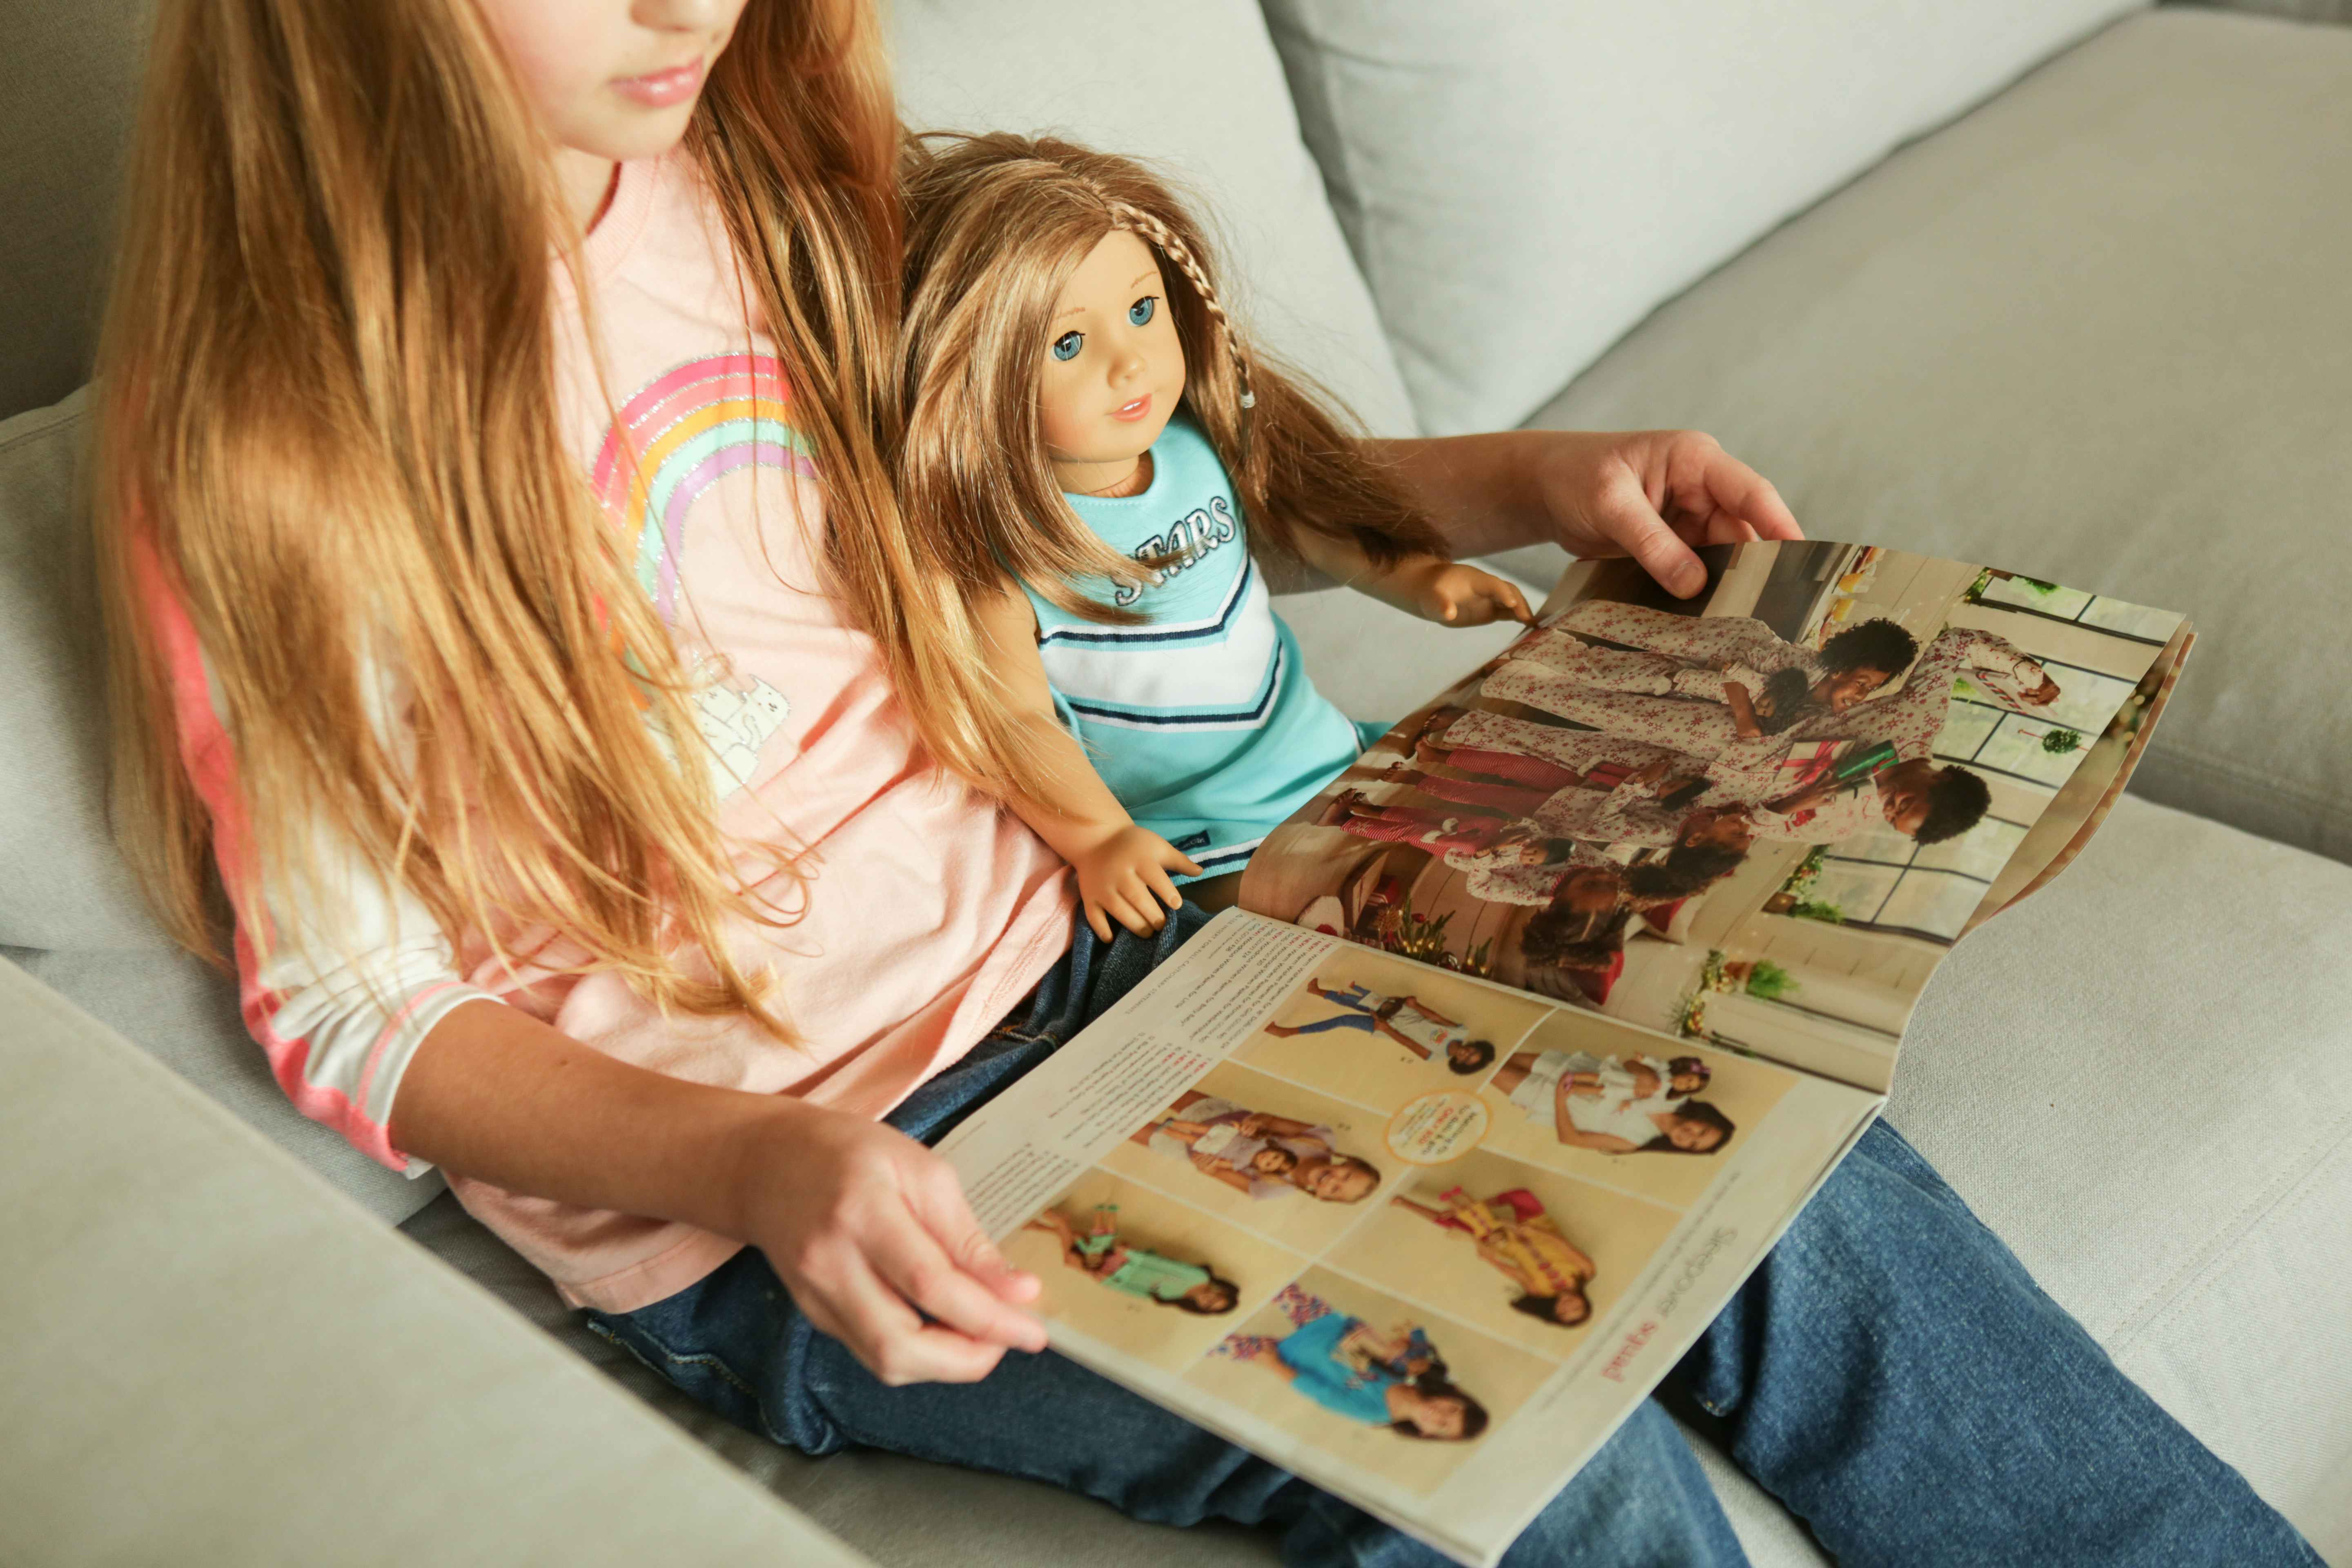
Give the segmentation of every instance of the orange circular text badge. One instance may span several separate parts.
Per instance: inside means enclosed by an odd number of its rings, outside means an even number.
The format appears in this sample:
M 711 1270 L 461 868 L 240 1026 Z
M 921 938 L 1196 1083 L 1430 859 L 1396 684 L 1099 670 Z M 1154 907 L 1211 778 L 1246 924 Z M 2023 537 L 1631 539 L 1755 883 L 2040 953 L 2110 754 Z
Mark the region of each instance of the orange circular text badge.
M 1474 1094 L 1453 1089 L 1426 1093 L 1405 1103 L 1391 1117 L 1386 1131 L 1387 1146 L 1401 1159 L 1417 1165 L 1439 1165 L 1459 1157 L 1479 1145 L 1489 1125 L 1489 1113 L 1484 1102 Z

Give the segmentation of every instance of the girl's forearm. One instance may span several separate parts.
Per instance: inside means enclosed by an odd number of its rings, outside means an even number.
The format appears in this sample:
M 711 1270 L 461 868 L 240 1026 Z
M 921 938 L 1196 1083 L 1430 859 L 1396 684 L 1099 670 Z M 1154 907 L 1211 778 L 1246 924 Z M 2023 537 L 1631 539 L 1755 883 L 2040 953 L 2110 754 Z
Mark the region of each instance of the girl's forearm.
M 1504 431 L 1451 437 L 1377 440 L 1368 444 L 1374 455 L 1391 463 L 1399 480 L 1430 514 L 1457 558 L 1473 557 L 1549 541 L 1553 537 L 1553 521 L 1539 482 L 1540 457 L 1549 446 L 1574 438 L 1557 432 Z
M 740 1239 L 747 1229 L 738 1201 L 745 1164 L 761 1151 L 791 1146 L 793 1120 L 817 1113 L 792 1097 L 721 1089 L 675 1079 L 610 1058 L 510 1006 L 483 999 L 453 1009 L 421 1042 L 402 1079 L 388 1132 L 395 1148 L 445 1168 L 515 1192 L 588 1207 L 679 1221 Z

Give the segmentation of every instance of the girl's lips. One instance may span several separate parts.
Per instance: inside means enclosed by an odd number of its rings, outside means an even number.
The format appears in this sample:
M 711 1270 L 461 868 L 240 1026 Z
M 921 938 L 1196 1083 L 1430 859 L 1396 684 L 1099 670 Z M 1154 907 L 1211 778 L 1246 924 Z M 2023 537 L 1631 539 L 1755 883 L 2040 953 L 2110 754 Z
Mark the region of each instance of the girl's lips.
M 1152 398 L 1147 395 L 1114 410 L 1111 416 L 1119 420 L 1130 422 L 1140 419 L 1150 412 Z
M 703 62 L 698 59 L 687 64 L 643 76 L 614 80 L 611 84 L 614 90 L 647 107 L 669 107 L 693 97 L 701 84 L 704 73 Z

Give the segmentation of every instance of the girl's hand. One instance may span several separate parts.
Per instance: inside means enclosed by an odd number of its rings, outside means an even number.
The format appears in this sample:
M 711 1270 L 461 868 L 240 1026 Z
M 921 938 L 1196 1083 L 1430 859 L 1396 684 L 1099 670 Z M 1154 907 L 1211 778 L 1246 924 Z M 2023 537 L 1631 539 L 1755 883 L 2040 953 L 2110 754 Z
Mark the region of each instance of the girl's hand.
M 1425 619 L 1459 628 L 1480 626 L 1505 619 L 1533 626 L 1533 616 L 1520 590 L 1510 582 L 1473 566 L 1429 558 L 1407 561 L 1389 573 L 1381 584 L 1380 596 Z
M 1202 875 L 1202 868 L 1159 836 L 1130 823 L 1089 847 L 1069 855 L 1078 878 L 1085 917 L 1099 940 L 1112 940 L 1111 919 L 1139 936 L 1150 936 L 1166 925 L 1167 912 L 1180 908 L 1183 899 L 1168 873 L 1172 869 L 1192 876 Z
M 992 1370 L 1006 1348 L 1039 1352 L 1047 1345 L 1044 1327 L 1022 1306 L 1036 1299 L 1040 1281 L 1005 1261 L 971 1214 L 952 1167 L 932 1151 L 885 1124 L 780 1096 L 776 1115 L 758 1124 L 734 1159 L 738 1234 L 761 1249 L 814 1326 L 841 1342 L 886 1384 L 977 1381 Z
M 1535 461 L 1535 481 L 1556 541 L 1578 557 L 1630 555 L 1671 592 L 1686 598 L 1705 585 L 1705 571 L 1691 552 L 1696 547 L 1763 539 L 1801 539 L 1796 520 L 1771 484 L 1707 436 L 1692 430 L 1612 433 L 1550 432 Z

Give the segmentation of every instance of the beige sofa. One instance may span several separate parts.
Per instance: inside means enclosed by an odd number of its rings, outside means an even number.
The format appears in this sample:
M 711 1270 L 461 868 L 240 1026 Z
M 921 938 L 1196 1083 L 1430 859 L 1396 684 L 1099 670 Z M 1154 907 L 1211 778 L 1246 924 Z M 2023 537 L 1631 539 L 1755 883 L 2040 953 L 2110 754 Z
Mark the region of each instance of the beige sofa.
M 2080 865 L 1959 947 L 1919 1008 L 1889 1113 L 2111 1354 L 2341 1563 L 2352 1552 L 2352 867 L 2342 625 L 2351 403 L 2352 28 L 2112 0 L 1821 0 L 1642 7 L 1375 0 L 896 0 L 902 96 L 916 123 L 1053 127 L 1170 161 L 1217 205 L 1261 328 L 1387 430 L 1675 423 L 1709 428 L 1777 479 L 1813 531 L 1935 549 L 2189 610 L 2207 635 L 2137 784 Z M 1234 1531 L 1156 1532 L 1043 1488 L 865 1454 L 801 1461 L 697 1412 L 571 1323 L 530 1271 L 446 1200 L 364 1163 L 284 1108 L 218 979 L 165 949 L 106 843 L 89 568 L 74 506 L 89 314 L 139 41 L 132 0 L 44 6 L 0 33 L 13 91 L 0 104 L 0 1563 L 50 1563 L 827 1560 L 781 1497 L 883 1563 L 1269 1562 L 1265 1543 Z M 1329 594 L 1287 602 L 1318 680 L 1357 714 L 1395 713 L 1486 648 Z M 1758 1563 L 1822 1562 L 1802 1529 L 1691 1433 Z M 1559 556 L 1537 550 L 1506 564 L 1540 583 Z

